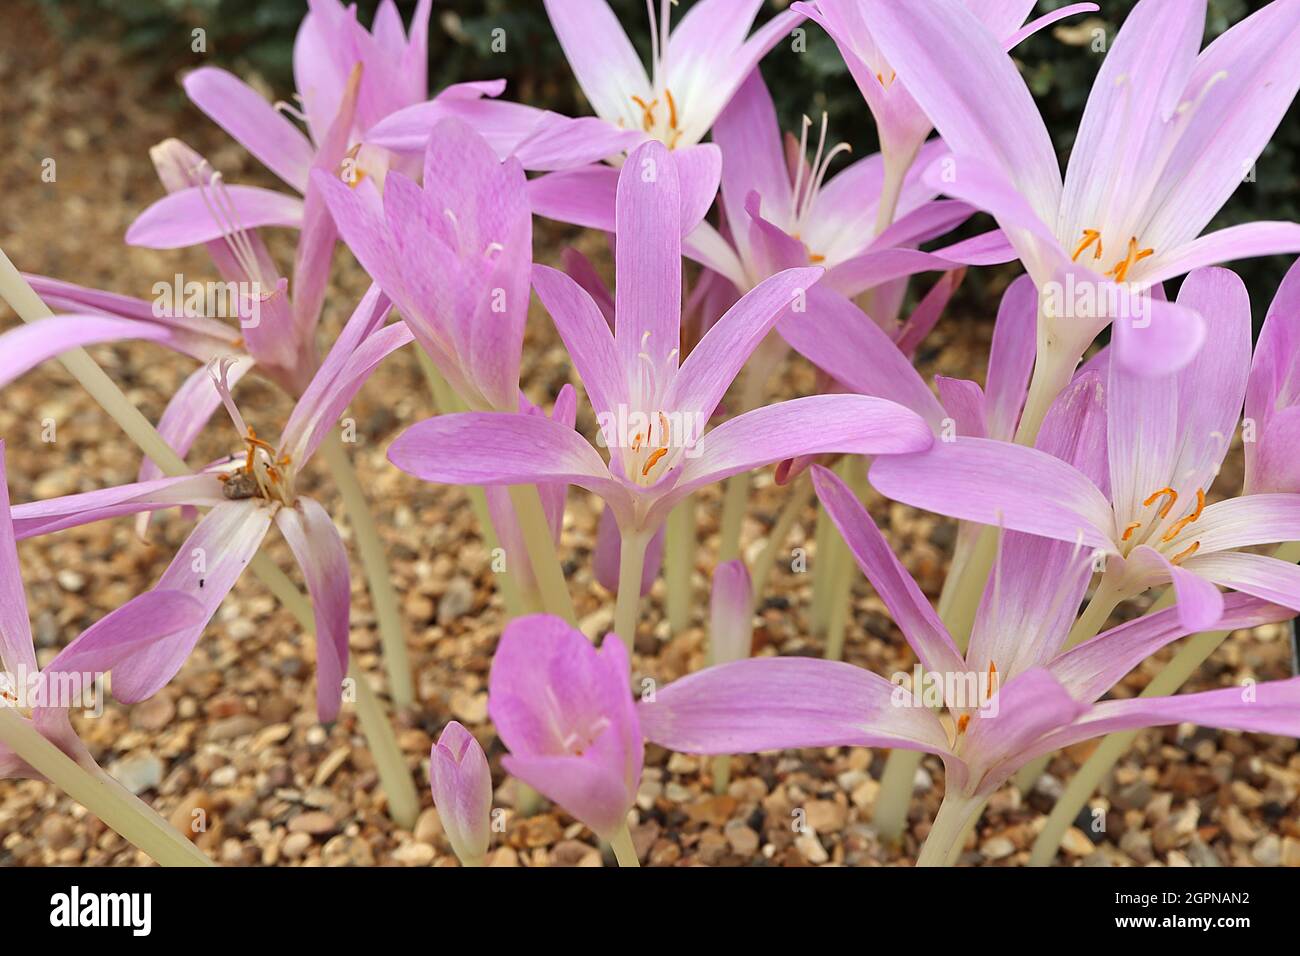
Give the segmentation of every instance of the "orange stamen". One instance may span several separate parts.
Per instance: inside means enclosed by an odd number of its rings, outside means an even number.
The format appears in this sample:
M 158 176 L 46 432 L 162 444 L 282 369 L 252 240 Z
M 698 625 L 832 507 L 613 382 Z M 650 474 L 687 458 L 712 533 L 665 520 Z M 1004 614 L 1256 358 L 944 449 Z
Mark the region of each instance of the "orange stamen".
M 1197 489 L 1197 504 L 1193 512 L 1181 519 L 1167 531 L 1161 540 L 1165 542 L 1173 540 L 1185 527 L 1194 522 L 1201 516 L 1205 505 L 1205 495 L 1203 489 Z
M 811 264 L 817 264 L 823 262 L 826 258 L 824 255 L 816 253 L 809 253 L 809 260 Z
M 1143 501 L 1143 507 L 1148 507 L 1155 501 L 1162 496 L 1168 496 L 1168 500 L 1162 505 L 1158 512 L 1160 518 L 1165 518 L 1176 502 L 1178 498 L 1178 493 L 1170 487 L 1165 487 L 1153 493 Z
M 1170 563 L 1176 565 L 1183 559 L 1195 553 L 1199 548 L 1201 542 L 1197 541 L 1192 543 L 1189 547 L 1180 552 L 1170 559 Z
M 678 115 L 674 99 L 671 91 L 665 88 L 665 96 L 669 109 L 669 128 L 676 131 L 678 127 Z
M 662 447 L 655 450 L 650 456 L 642 470 L 642 477 L 648 476 L 649 472 L 657 463 L 661 459 L 667 454 L 667 447 Z
M 658 100 L 656 99 L 648 103 L 639 96 L 634 95 L 630 98 L 643 110 L 643 130 L 649 132 L 654 125 L 654 108 L 658 105 Z
M 1100 258 L 1102 254 L 1102 248 L 1101 235 L 1100 231 L 1093 229 L 1085 229 L 1083 232 L 1083 238 L 1078 245 L 1072 255 L 1072 261 L 1077 261 L 1081 254 L 1095 243 L 1097 247 L 1092 258 L 1096 259 Z
M 970 714 L 962 714 L 957 721 L 957 730 L 958 734 L 964 734 L 968 728 L 971 718 Z
M 1121 541 L 1127 542 L 1136 530 L 1141 527 L 1142 522 L 1135 521 L 1127 525 L 1121 537 Z
M 1115 265 L 1106 275 L 1113 276 L 1116 282 L 1124 282 L 1128 271 L 1133 265 L 1154 254 L 1154 248 L 1139 249 L 1137 237 L 1131 237 L 1125 259 Z

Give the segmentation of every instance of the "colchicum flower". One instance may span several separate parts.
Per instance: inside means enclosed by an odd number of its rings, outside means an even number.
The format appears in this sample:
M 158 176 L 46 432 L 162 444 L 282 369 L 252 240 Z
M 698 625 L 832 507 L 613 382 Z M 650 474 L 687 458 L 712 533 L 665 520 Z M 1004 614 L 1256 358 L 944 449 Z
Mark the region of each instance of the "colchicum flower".
M 565 481 L 605 498 L 623 535 L 650 538 L 673 505 L 699 487 L 780 459 L 824 451 L 864 454 L 888 454 L 928 447 L 932 436 L 917 415 L 890 402 L 861 395 L 814 396 L 767 406 L 736 417 L 706 433 L 705 425 L 752 350 L 822 273 L 815 268 L 789 270 L 770 278 L 735 304 L 704 336 L 683 363 L 679 358 L 682 196 L 673 155 L 653 140 L 637 148 L 626 163 L 619 184 L 615 333 L 588 294 L 569 277 L 545 266 L 534 267 L 534 285 L 558 328 L 596 410 L 610 462 L 572 430 L 535 416 L 482 412 L 440 416 L 411 426 L 390 446 L 389 457 L 399 468 L 426 480 L 452 484 L 512 485 Z
M 1076 543 L 1106 558 L 1101 586 L 1119 600 L 1160 584 L 1173 581 L 1182 623 L 1190 630 L 1207 630 L 1221 615 L 1224 599 L 1216 584 L 1300 610 L 1300 567 L 1237 549 L 1300 539 L 1300 493 L 1249 494 L 1208 505 L 1206 496 L 1228 450 L 1240 416 L 1250 362 L 1251 308 L 1244 284 L 1227 269 L 1207 268 L 1194 271 L 1183 283 L 1177 304 L 1205 317 L 1213 343 L 1175 374 L 1146 377 L 1109 362 L 1106 456 L 1097 451 L 1091 464 L 1076 467 L 1039 450 L 975 437 L 937 443 L 926 453 L 875 462 L 869 475 L 874 488 L 897 501 L 954 517 Z
M 927 179 L 944 192 L 993 213 L 1042 293 L 1035 409 L 1040 411 L 1069 376 L 1092 339 L 1115 319 L 1115 359 L 1147 374 L 1175 370 L 1194 356 L 1205 338 L 1203 316 L 1163 299 L 1157 286 L 1196 268 L 1234 259 L 1300 250 L 1300 224 L 1259 221 L 1200 235 L 1250 170 L 1300 87 L 1300 61 L 1292 54 L 1300 38 L 1300 2 L 1275 0 L 1200 50 L 1207 0 L 1139 0 L 1113 42 L 1092 89 L 1063 183 L 1050 137 L 1021 76 L 999 40 L 960 0 L 860 0 L 876 44 L 954 152 L 949 168 L 931 167 Z
M 321 721 L 334 721 L 340 708 L 342 680 L 347 668 L 350 595 L 349 568 L 345 547 L 328 513 L 319 503 L 296 492 L 296 478 L 377 364 L 388 354 L 411 341 L 410 331 L 402 324 L 381 327 L 391 305 L 374 286 L 359 305 L 292 413 L 276 447 L 263 439 L 244 420 L 231 397 L 225 362 L 216 363 L 212 382 L 239 431 L 245 450 L 194 475 L 142 482 L 17 506 L 12 510 L 19 539 L 112 517 L 180 506 L 208 508 L 155 587 L 187 593 L 201 602 L 205 616 L 192 627 L 155 643 L 115 668 L 115 690 L 122 700 L 132 702 L 152 696 L 174 676 L 189 655 L 207 623 L 260 546 L 272 522 L 279 527 L 302 571 L 313 605 L 317 643 L 317 708 Z
M 429 774 L 431 790 L 440 821 L 458 859 L 466 866 L 483 866 L 490 840 L 492 790 L 491 777 L 486 755 L 476 739 L 458 722 L 453 720 L 447 724 L 437 742 L 431 749 Z
M 964 656 L 852 491 L 830 472 L 819 467 L 813 471 L 818 494 L 862 568 L 920 661 L 924 686 L 907 686 L 846 663 L 808 658 L 755 658 L 705 669 L 666 686 L 637 707 L 646 740 L 685 753 L 720 754 L 794 748 L 845 746 L 904 748 L 938 754 L 947 771 L 945 804 L 931 832 L 932 853 L 923 853 L 920 863 L 943 864 L 950 846 L 989 795 L 1033 758 L 1113 731 L 1188 722 L 1217 728 L 1293 736 L 1300 734 L 1300 678 L 1177 696 L 1100 700 L 1121 678 L 1153 653 L 1189 632 L 1174 608 L 1133 620 L 1066 651 L 1063 647 L 1092 568 L 1089 555 L 1077 546 L 1008 532 L 978 614 L 968 650 Z M 1295 612 L 1245 595 L 1230 595 L 1214 625 L 1218 629 L 1247 628 L 1288 619 Z
M 105 673 L 116 669 L 148 658 L 152 647 L 183 634 L 207 619 L 202 605 L 192 597 L 175 590 L 157 589 L 136 597 L 90 626 L 56 655 L 44 669 L 38 667 L 17 551 L 15 529 L 11 514 L 4 458 L 4 442 L 0 439 L 0 663 L 5 671 L 0 681 L 0 706 L 18 707 L 42 735 L 83 766 L 94 766 L 94 761 L 73 730 L 68 714 L 69 708 L 92 703 L 85 697 L 98 692 L 96 685 Z M 0 744 L 0 778 L 26 777 L 39 779 L 41 775 L 8 748 Z
M 489 677 L 488 712 L 509 752 L 502 760 L 504 769 L 565 809 L 603 839 L 611 839 L 624 825 L 635 800 L 643 765 L 644 747 L 629 683 L 629 661 L 622 642 L 614 635 L 607 635 L 598 651 L 583 634 L 556 617 L 541 614 L 518 617 L 505 628 L 497 647 Z
M 1246 473 L 1243 493 L 1249 495 L 1273 492 L 1300 493 L 1300 386 L 1300 262 L 1291 267 L 1275 294 L 1257 341 L 1246 391 L 1243 435 Z

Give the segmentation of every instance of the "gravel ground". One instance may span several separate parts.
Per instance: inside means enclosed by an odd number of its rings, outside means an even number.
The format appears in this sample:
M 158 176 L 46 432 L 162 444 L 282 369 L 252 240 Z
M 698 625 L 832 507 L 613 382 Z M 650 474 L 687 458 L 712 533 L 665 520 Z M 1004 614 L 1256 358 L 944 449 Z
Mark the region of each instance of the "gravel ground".
M 181 674 L 155 698 L 131 707 L 111 701 L 100 719 L 78 719 L 78 729 L 100 763 L 182 829 L 199 817 L 208 825 L 194 839 L 208 855 L 226 865 L 456 865 L 423 784 L 423 811 L 413 833 L 388 821 L 371 759 L 350 712 L 328 729 L 314 721 L 313 647 L 253 577 L 247 575 L 227 599 Z M 130 250 L 119 241 L 131 219 L 160 193 L 146 150 L 163 137 L 177 135 L 205 154 L 233 181 L 277 184 L 168 87 L 144 86 L 140 71 L 102 43 L 61 47 L 42 32 L 30 7 L 14 4 L 24 29 L 0 32 L 1 134 L 10 155 L 0 170 L 0 242 L 20 268 L 134 295 L 179 272 L 207 278 L 211 270 L 202 254 Z M 453 716 L 473 730 L 492 760 L 501 808 L 514 804 L 486 708 L 486 674 L 504 618 L 483 543 L 461 492 L 423 484 L 388 465 L 383 451 L 401 428 L 432 413 L 414 355 L 404 350 L 385 364 L 351 407 L 359 437 L 354 457 L 389 549 L 418 683 L 418 706 L 397 716 L 399 740 L 413 775 L 425 781 L 430 743 Z M 729 791 L 714 796 L 709 762 L 649 747 L 633 836 L 643 861 L 652 865 L 886 865 L 911 863 L 942 795 L 943 766 L 929 757 L 918 772 L 909 830 L 900 846 L 884 846 L 869 824 L 885 753 L 858 748 L 796 751 L 734 759 Z M 1058 861 L 1078 865 L 1300 865 L 1300 752 L 1295 741 L 1183 727 L 1144 732 L 1093 805 L 1105 809 L 1106 831 L 1070 830 Z M 83 628 L 155 582 L 188 529 L 180 515 L 168 515 L 141 541 L 126 518 L 27 542 L 19 550 L 42 663 Z M 52 362 L 4 391 L 0 422 L 15 503 L 132 481 L 140 456 L 68 375 Z M 42 782 L 0 783 L 0 864 L 142 865 L 149 861 L 73 802 Z M 702 664 L 707 581 L 713 567 L 720 499 L 716 488 L 698 496 L 699 553 L 693 626 L 674 636 L 661 617 L 662 584 L 655 584 L 636 642 L 635 675 L 668 681 Z M 1012 865 L 1023 862 L 1056 792 L 1092 750 L 1086 743 L 1059 755 L 1027 799 L 1009 787 L 998 793 L 966 848 L 963 864 Z M 589 830 L 546 806 L 531 818 L 508 812 L 492 858 L 493 865 L 586 866 L 608 863 Z M 598 634 L 612 621 L 612 597 L 590 575 L 597 503 L 575 489 L 565 521 L 562 552 L 584 630 Z M 937 596 L 953 531 L 947 521 L 874 499 L 871 508 L 927 594 Z M 193 364 L 146 344 L 92 350 L 129 396 L 154 420 Z M 1193 681 L 1195 690 L 1290 675 L 1291 660 L 1284 627 L 1235 633 Z M 757 653 L 815 654 L 821 643 L 807 636 L 810 578 L 778 566 L 756 625 Z M 858 580 L 846 659 L 885 674 L 912 668 L 912 658 L 877 597 Z M 923 370 L 980 378 L 989 325 L 949 318 L 928 344 Z M 562 348 L 543 314 L 531 320 L 523 384 L 532 399 L 547 402 L 570 376 Z M 385 691 L 372 610 L 358 574 L 353 586 L 352 650 L 378 691 Z M 264 435 L 277 432 L 291 405 L 274 387 L 250 380 L 238 390 L 243 413 Z M 761 472 L 743 537 L 748 554 L 759 551 L 786 495 Z M 342 251 L 325 319 L 327 335 L 337 330 L 367 281 Z M 190 460 L 209 461 L 236 445 L 233 428 L 218 419 Z M 597 253 L 591 238 L 544 228 L 538 236 L 539 258 L 553 260 L 565 241 Z M 810 370 L 791 364 L 780 391 L 792 395 L 812 390 Z M 814 556 L 811 508 L 787 542 Z M 1159 666 L 1151 660 L 1127 678 L 1118 693 L 1135 695 Z M 328 478 L 309 472 L 301 490 L 332 502 Z M 267 547 L 282 567 L 294 565 L 274 534 Z M 1239 454 L 1233 454 L 1224 487 L 1239 481 Z M 56 183 L 40 178 L 46 157 L 57 162 Z M 41 440 L 46 419 L 56 423 L 56 442 Z M 595 425 L 588 411 L 578 424 L 590 435 Z M 802 808 L 807 831 L 791 826 Z M 17 322 L 3 309 L 0 329 Z

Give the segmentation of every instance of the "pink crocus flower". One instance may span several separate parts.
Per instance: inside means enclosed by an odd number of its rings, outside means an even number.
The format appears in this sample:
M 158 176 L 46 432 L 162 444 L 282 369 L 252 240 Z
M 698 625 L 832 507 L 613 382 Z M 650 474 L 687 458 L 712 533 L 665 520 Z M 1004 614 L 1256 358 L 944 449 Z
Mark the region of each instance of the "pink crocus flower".
M 676 0 L 661 0 L 657 17 L 654 0 L 646 0 L 650 19 L 651 63 L 648 73 L 606 0 L 544 0 L 551 23 L 578 82 L 597 116 L 617 130 L 636 130 L 674 150 L 698 145 L 744 80 L 767 53 L 804 18 L 792 12 L 779 13 L 750 36 L 749 31 L 763 0 L 697 0 L 675 28 L 670 28 L 670 11 Z
M 1252 167 L 1300 86 L 1300 62 L 1291 54 L 1300 38 L 1300 2 L 1275 0 L 1199 51 L 1207 0 L 1140 0 L 1107 53 L 1089 99 L 1063 184 L 1053 144 L 1023 80 L 999 39 L 959 0 L 860 0 L 876 43 L 953 151 L 952 165 L 926 174 L 936 187 L 993 213 L 1044 297 L 1035 407 L 1040 410 L 1071 373 L 1090 341 L 1115 318 L 1116 360 L 1150 374 L 1174 370 L 1195 355 L 1205 337 L 1203 316 L 1146 291 L 1202 265 L 1300 249 L 1300 224 L 1259 221 L 1199 235 Z
M 387 176 L 382 194 L 371 181 L 350 185 L 320 171 L 314 177 L 348 247 L 393 302 L 423 348 L 458 395 L 471 409 L 517 410 L 519 369 L 529 298 L 529 271 L 532 255 L 532 222 L 527 202 L 525 172 L 514 158 L 501 161 L 482 138 L 460 120 L 444 120 L 435 127 L 427 142 L 422 186 L 396 171 Z
M 629 683 L 629 661 L 623 643 L 614 635 L 607 635 L 598 651 L 583 634 L 556 617 L 541 614 L 518 617 L 505 628 L 494 656 L 489 679 L 489 713 L 509 754 L 502 759 L 504 769 L 568 811 L 600 837 L 609 840 L 623 827 L 636 796 L 643 764 L 644 747 Z
M 12 510 L 18 537 L 24 538 L 111 517 L 181 506 L 208 508 L 156 585 L 156 589 L 181 591 L 199 600 L 205 613 L 201 622 L 150 646 L 117 666 L 114 685 L 120 699 L 132 702 L 154 695 L 180 669 L 212 615 L 258 550 L 272 523 L 280 529 L 303 573 L 315 615 L 317 643 L 317 707 L 321 721 L 334 721 L 340 708 L 342 679 L 347 668 L 350 595 L 349 566 L 345 547 L 328 513 L 319 503 L 296 492 L 296 478 L 374 368 L 383 358 L 412 339 L 408 329 L 400 324 L 381 327 L 391 305 L 374 286 L 363 299 L 290 416 L 277 447 L 270 444 L 245 423 L 231 396 L 225 363 L 216 363 L 214 384 L 245 444 L 245 453 L 216 463 L 196 475 L 159 479 L 21 505 Z
M 870 13 L 861 0 L 814 0 L 792 4 L 792 9 L 821 25 L 835 42 L 875 119 L 885 164 L 900 179 L 911 166 L 932 128 L 930 120 L 895 72 L 872 34 Z M 1008 50 L 1039 31 L 1064 18 L 1099 9 L 1096 3 L 1075 3 L 1050 12 L 1025 25 L 1037 0 L 1008 0 L 990 3 L 977 0 L 963 0 L 970 10 Z
M 863 396 L 814 396 L 767 406 L 737 417 L 706 433 L 705 425 L 749 355 L 787 309 L 800 307 L 801 295 L 822 275 L 818 268 L 791 269 L 772 277 L 737 302 L 704 336 L 683 363 L 679 358 L 682 200 L 674 157 L 659 142 L 649 141 L 631 154 L 619 182 L 615 330 L 613 334 L 592 297 L 564 273 L 542 266 L 534 267 L 534 285 L 557 326 L 597 412 L 610 463 L 573 430 L 535 416 L 482 412 L 440 416 L 409 427 L 390 447 L 389 458 L 400 468 L 425 480 L 454 484 L 502 485 L 565 481 L 601 495 L 613 512 L 625 541 L 631 534 L 648 541 L 674 505 L 699 487 L 783 458 L 823 451 L 884 455 L 929 446 L 931 435 L 917 415 L 890 402 Z
M 1146 377 L 1109 362 L 1107 393 L 1107 463 L 1097 452 L 1091 466 L 1075 467 L 1037 449 L 974 437 L 936 443 L 928 452 L 895 461 L 880 459 L 871 468 L 870 481 L 881 493 L 904 503 L 963 519 L 1080 544 L 1106 560 L 1101 586 L 1120 601 L 1161 583 L 1174 583 L 1182 622 L 1190 631 L 1207 629 L 1221 616 L 1224 598 L 1216 584 L 1300 610 L 1300 567 L 1238 549 L 1300 539 L 1300 493 L 1250 494 L 1207 505 L 1205 497 L 1226 455 L 1240 416 L 1250 361 L 1251 308 L 1243 283 L 1227 269 L 1207 268 L 1194 271 L 1183 283 L 1177 304 L 1204 316 L 1214 343 L 1176 374 Z
M 1244 495 L 1274 492 L 1300 493 L 1300 457 L 1296 453 L 1300 445 L 1300 266 L 1300 261 L 1292 266 L 1277 290 L 1256 343 L 1245 399 L 1244 445 L 1246 469 Z
M 945 806 L 932 832 L 951 844 L 986 798 L 1020 768 L 1042 754 L 1115 731 L 1188 722 L 1225 729 L 1293 736 L 1300 734 L 1300 678 L 1170 697 L 1100 700 L 1127 673 L 1158 650 L 1190 632 L 1174 608 L 1133 620 L 1067 650 L 1064 644 L 1090 575 L 1090 555 L 1069 544 L 1008 532 L 978 613 L 967 653 L 960 654 L 947 630 L 851 490 L 830 472 L 817 467 L 813 479 L 825 507 L 921 663 L 927 684 L 909 687 L 850 664 L 811 658 L 755 658 L 705 669 L 659 689 L 654 699 L 637 705 L 645 739 L 677 751 L 705 754 L 743 753 L 788 748 L 859 746 L 920 750 L 941 756 L 947 772 Z M 1295 612 L 1242 594 L 1228 596 L 1214 627 L 1229 630 L 1287 620 Z M 948 846 L 941 846 L 922 863 L 943 863 Z
M 4 673 L 0 688 L 0 706 L 20 706 L 37 731 L 85 767 L 95 763 L 76 735 L 68 718 L 68 710 L 81 702 L 67 699 L 69 691 L 94 692 L 93 682 L 124 663 L 148 653 L 151 647 L 184 633 L 206 618 L 200 602 L 175 590 L 157 589 L 132 599 L 89 627 L 57 654 L 44 669 L 38 667 L 17 551 L 15 529 L 11 514 L 4 459 L 4 442 L 0 439 L 0 660 Z M 10 749 L 0 744 L 0 778 L 26 777 L 38 779 L 41 775 Z
M 832 160 L 850 147 L 846 144 L 828 145 L 825 115 L 809 160 L 811 121 L 806 119 L 799 139 L 788 138 L 784 146 L 772 99 L 758 70 L 745 81 L 715 124 L 713 138 L 722 153 L 721 199 L 730 241 L 706 223 L 691 233 L 689 245 L 698 260 L 745 291 L 773 273 L 796 266 L 819 265 L 828 271 L 818 289 L 832 289 L 851 298 L 889 281 L 923 271 L 955 269 L 967 264 L 993 264 L 1014 258 L 1015 252 L 996 231 L 932 254 L 914 248 L 959 226 L 975 210 L 961 201 L 934 201 L 939 190 L 923 182 L 920 168 L 907 176 L 883 231 L 879 228 L 884 169 L 880 153 L 866 157 L 829 176 Z M 924 148 L 923 159 L 932 161 L 949 152 L 941 141 L 935 140 Z
M 486 756 L 481 746 L 471 733 L 458 722 L 453 720 L 447 724 L 437 742 L 431 749 L 429 776 L 432 795 L 444 830 L 458 859 L 466 866 L 484 866 L 490 839 L 492 789 L 491 776 Z

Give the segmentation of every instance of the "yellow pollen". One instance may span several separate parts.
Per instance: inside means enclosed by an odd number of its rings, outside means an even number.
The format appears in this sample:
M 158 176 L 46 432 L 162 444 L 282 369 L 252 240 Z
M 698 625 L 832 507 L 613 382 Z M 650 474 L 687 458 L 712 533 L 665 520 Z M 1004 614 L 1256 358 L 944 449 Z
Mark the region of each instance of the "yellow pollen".
M 1181 560 L 1193 554 L 1199 549 L 1200 541 L 1195 541 L 1188 547 L 1170 559 L 1170 564 L 1178 565 Z
M 650 471 L 667 453 L 667 447 L 660 447 L 652 453 L 641 471 L 642 477 L 647 477 Z
M 1158 511 L 1158 515 L 1162 519 L 1166 517 L 1178 499 L 1178 493 L 1170 487 L 1165 487 L 1153 493 L 1143 501 L 1143 506 L 1148 507 L 1159 498 L 1167 495 L 1167 499 Z
M 1077 261 L 1081 254 L 1095 243 L 1097 248 L 1094 250 L 1093 259 L 1099 259 L 1102 255 L 1102 244 L 1100 231 L 1093 229 L 1085 229 L 1083 232 L 1083 237 L 1072 255 L 1072 261 Z
M 1162 536 L 1162 542 L 1168 542 L 1173 540 L 1185 527 L 1194 522 L 1201 516 L 1205 505 L 1205 495 L 1203 489 L 1197 489 L 1197 504 L 1192 513 L 1181 519 Z
M 1142 523 L 1143 522 L 1135 521 L 1127 525 L 1121 537 L 1121 541 L 1128 541 L 1136 530 L 1141 527 Z
M 1133 265 L 1154 254 L 1154 248 L 1140 249 L 1137 238 L 1131 236 L 1126 257 L 1105 274 L 1114 278 L 1116 282 L 1124 282 L 1128 272 Z

